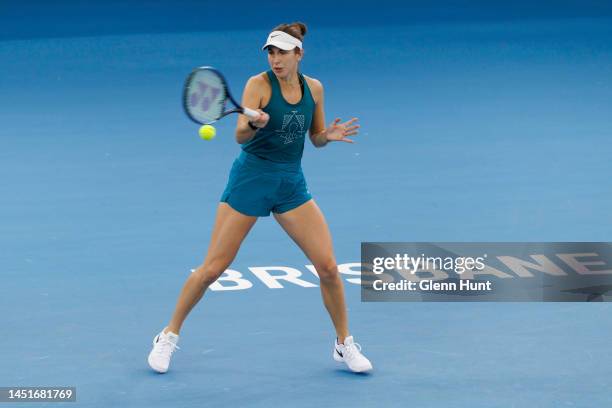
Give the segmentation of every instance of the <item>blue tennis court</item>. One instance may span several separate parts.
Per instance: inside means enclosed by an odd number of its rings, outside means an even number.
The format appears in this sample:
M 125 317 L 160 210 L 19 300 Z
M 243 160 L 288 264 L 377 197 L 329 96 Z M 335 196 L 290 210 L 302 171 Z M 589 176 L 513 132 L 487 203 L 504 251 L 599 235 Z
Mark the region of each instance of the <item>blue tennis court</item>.
M 183 282 L 205 254 L 217 207 L 232 162 L 241 149 L 234 139 L 235 116 L 217 122 L 217 138 L 204 142 L 181 110 L 182 82 L 193 67 L 209 64 L 221 69 L 238 97 L 248 77 L 269 68 L 261 47 L 270 28 L 281 22 L 266 16 L 261 27 L 172 30 L 4 38 L 0 39 L 0 217 L 1 325 L 5 330 L 1 348 L 0 386 L 75 386 L 78 403 L 57 406 L 193 407 L 198 406 L 286 406 L 545 407 L 589 407 L 610 405 L 612 309 L 607 303 L 361 303 L 358 277 L 361 241 L 610 241 L 612 197 L 612 19 L 593 16 L 541 18 L 412 21 L 335 27 L 324 19 L 310 23 L 302 71 L 324 82 L 327 119 L 359 117 L 362 127 L 354 145 L 336 143 L 319 150 L 307 143 L 302 164 L 310 190 L 328 220 L 345 286 L 351 330 L 376 368 L 370 375 L 355 375 L 331 359 L 334 330 L 321 301 L 318 280 L 307 259 L 271 217 L 258 220 L 231 267 L 239 281 L 224 281 L 210 289 L 186 321 L 170 372 L 162 376 L 150 370 L 146 361 L 153 336 L 168 322 Z

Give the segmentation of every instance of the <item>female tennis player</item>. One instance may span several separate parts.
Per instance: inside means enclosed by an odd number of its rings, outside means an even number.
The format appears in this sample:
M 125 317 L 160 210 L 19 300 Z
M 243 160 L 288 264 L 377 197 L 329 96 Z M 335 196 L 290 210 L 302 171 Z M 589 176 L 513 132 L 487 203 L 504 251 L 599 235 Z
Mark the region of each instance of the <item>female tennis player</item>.
M 301 167 L 301 162 L 306 131 L 315 147 L 322 147 L 331 142 L 354 142 L 347 137 L 358 134 L 357 118 L 342 123 L 338 118 L 325 128 L 323 87 L 318 80 L 302 75 L 298 68 L 304 54 L 302 43 L 307 28 L 303 23 L 280 24 L 270 33 L 262 49 L 267 50 L 270 70 L 249 78 L 243 93 L 242 106 L 258 108 L 259 117 L 253 120 L 239 114 L 236 130 L 236 141 L 242 145 L 242 151 L 231 169 L 227 186 L 221 198 L 207 254 L 203 263 L 188 278 L 179 297 L 173 316 L 169 323 L 153 340 L 153 348 L 148 357 L 149 366 L 162 374 L 168 370 L 171 357 L 177 346 L 181 327 L 188 314 L 201 298 L 208 287 L 230 266 L 242 242 L 259 217 L 269 216 L 271 212 L 282 227 L 304 252 L 318 273 L 323 302 L 335 327 L 337 335 L 332 355 L 336 361 L 343 362 L 354 372 L 363 372 L 373 369 L 370 361 L 360 353 L 361 348 L 349 334 L 343 284 L 339 276 L 333 251 L 331 235 L 323 215 L 310 194 Z

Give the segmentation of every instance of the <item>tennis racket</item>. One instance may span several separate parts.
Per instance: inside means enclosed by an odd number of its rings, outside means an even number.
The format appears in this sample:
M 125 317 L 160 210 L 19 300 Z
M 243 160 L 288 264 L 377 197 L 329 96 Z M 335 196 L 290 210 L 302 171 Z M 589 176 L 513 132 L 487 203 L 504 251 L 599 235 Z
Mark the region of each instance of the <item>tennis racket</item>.
M 213 67 L 203 66 L 193 70 L 187 78 L 185 84 L 183 94 L 183 105 L 185 112 L 190 119 L 199 124 L 210 124 L 232 113 L 240 113 L 246 115 L 251 119 L 255 119 L 259 117 L 259 113 L 255 110 L 240 106 L 232 96 L 226 81 L 222 73 Z M 234 105 L 234 109 L 226 110 L 226 104 L 228 100 Z

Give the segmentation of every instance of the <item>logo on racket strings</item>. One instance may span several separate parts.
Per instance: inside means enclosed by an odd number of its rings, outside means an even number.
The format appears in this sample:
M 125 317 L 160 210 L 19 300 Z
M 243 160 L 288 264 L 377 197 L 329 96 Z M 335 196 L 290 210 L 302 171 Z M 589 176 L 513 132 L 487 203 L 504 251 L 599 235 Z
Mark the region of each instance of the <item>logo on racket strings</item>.
M 215 103 L 216 99 L 221 93 L 221 89 L 210 85 L 204 82 L 199 81 L 197 84 L 197 90 L 191 94 L 190 99 L 190 103 L 191 107 L 195 107 L 199 106 L 202 111 L 207 111 L 211 108 L 211 104 Z

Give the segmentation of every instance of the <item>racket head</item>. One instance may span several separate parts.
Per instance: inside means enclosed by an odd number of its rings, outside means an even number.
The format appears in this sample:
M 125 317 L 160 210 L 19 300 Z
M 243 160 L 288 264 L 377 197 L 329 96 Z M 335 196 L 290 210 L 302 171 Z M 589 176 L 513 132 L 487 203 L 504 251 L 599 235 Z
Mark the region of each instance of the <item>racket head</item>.
M 227 83 L 221 72 L 214 68 L 209 66 L 202 66 L 193 70 L 187 78 L 184 86 L 183 97 L 183 107 L 188 117 L 195 122 L 201 124 L 209 124 L 214 122 L 229 113 L 225 111 L 228 98 L 232 99 L 228 89 Z

